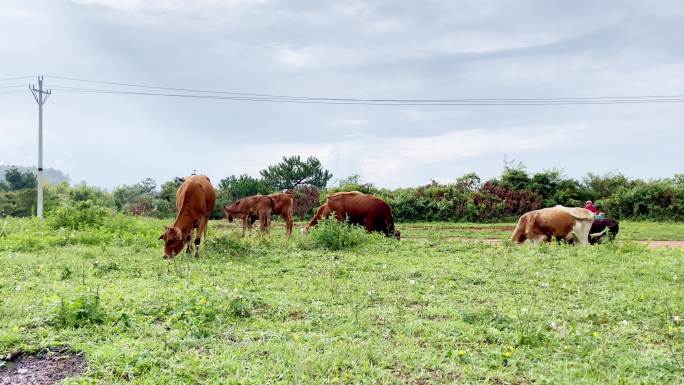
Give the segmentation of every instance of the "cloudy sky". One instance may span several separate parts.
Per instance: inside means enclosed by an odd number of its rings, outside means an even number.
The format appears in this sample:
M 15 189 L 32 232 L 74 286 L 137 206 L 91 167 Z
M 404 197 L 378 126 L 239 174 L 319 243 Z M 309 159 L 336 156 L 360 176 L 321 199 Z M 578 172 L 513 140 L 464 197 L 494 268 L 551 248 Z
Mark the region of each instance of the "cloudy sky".
M 404 99 L 597 97 L 601 96 L 684 95 L 684 1 L 513 1 L 475 0 L 414 1 L 152 0 L 81 0 L 65 1 L 1 0 L 0 5 L 0 78 L 44 74 L 48 85 L 103 89 L 113 86 L 62 80 L 56 76 L 181 88 L 321 97 Z M 55 91 L 45 108 L 45 166 L 64 170 L 73 180 L 108 187 L 152 177 L 159 182 L 197 170 L 216 181 L 230 174 L 258 174 L 259 170 L 287 155 L 317 156 L 337 178 L 359 173 L 363 179 L 390 188 L 428 183 L 431 178 L 446 182 L 472 170 L 485 178 L 500 174 L 505 157 L 523 162 L 531 172 L 556 167 L 574 177 L 617 170 L 631 177 L 664 177 L 683 172 L 684 103 L 550 106 L 382 106 L 273 103 Z M 0 81 L 0 131 L 0 163 L 35 165 L 37 161 L 37 106 L 28 91 L 5 86 L 27 85 L 32 79 Z

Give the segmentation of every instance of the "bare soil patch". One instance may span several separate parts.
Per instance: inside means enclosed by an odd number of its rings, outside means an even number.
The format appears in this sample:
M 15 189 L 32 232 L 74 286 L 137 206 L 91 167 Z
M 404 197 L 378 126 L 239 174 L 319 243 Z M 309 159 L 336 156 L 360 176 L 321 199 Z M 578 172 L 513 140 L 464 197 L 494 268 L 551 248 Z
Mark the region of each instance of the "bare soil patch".
M 77 376 L 83 373 L 87 368 L 87 362 L 81 354 L 70 352 L 67 347 L 60 348 L 45 349 L 31 355 L 18 352 L 11 353 L 1 361 L 0 372 L 0 385 L 50 385 L 69 377 Z

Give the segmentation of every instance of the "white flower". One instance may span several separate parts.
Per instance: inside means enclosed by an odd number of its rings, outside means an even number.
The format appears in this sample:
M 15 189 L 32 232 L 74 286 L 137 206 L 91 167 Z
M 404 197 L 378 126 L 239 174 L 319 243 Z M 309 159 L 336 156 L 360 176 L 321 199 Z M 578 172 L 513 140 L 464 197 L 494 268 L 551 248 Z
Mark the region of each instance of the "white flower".
M 21 286 L 19 285 L 17 285 L 15 289 L 16 291 L 20 291 L 21 290 Z
M 673 322 L 675 323 L 679 323 L 681 320 L 682 319 L 678 316 L 677 315 L 673 316 Z
M 522 314 L 523 313 L 527 313 L 529 309 L 526 307 L 525 307 L 521 309 Z
M 629 323 L 630 322 L 626 320 L 622 320 L 622 322 L 621 322 L 623 326 L 627 326 Z
M 547 283 L 541 283 L 540 287 L 541 286 L 543 288 L 548 288 L 549 286 L 549 284 Z
M 415 285 L 416 283 L 416 281 L 412 279 L 410 281 L 409 279 L 409 283 L 412 285 Z

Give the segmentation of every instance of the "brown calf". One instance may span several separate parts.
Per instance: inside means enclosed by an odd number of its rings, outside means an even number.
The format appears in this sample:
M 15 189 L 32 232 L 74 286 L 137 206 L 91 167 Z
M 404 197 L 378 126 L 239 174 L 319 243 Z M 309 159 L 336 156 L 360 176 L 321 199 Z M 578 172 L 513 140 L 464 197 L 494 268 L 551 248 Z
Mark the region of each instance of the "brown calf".
M 193 233 L 196 229 L 194 243 L 196 248 L 195 255 L 199 256 L 199 247 L 203 233 L 206 239 L 208 221 L 215 204 L 216 194 L 214 189 L 208 177 L 201 175 L 195 175 L 187 178 L 179 188 L 176 195 L 176 205 L 178 212 L 177 217 L 172 227 L 166 227 L 164 232 L 160 238 L 164 240 L 164 258 L 170 258 L 176 256 L 186 246 L 189 253 L 192 245 L 190 241 Z

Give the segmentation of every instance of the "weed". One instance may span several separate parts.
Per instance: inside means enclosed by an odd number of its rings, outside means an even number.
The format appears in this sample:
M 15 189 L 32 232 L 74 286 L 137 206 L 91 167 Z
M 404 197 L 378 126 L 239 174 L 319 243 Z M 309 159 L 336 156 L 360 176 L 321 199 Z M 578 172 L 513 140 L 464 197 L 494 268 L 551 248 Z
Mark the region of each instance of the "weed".
M 53 319 L 53 323 L 58 326 L 65 328 L 77 328 L 92 324 L 100 324 L 104 322 L 106 318 L 104 311 L 100 308 L 100 299 L 98 291 L 87 290 L 82 292 L 74 298 L 69 301 L 62 296 Z
M 340 250 L 353 247 L 359 245 L 368 240 L 368 236 L 363 228 L 356 226 L 352 226 L 339 222 L 334 219 L 327 219 L 322 221 L 310 232 L 310 236 L 314 245 L 330 250 Z

